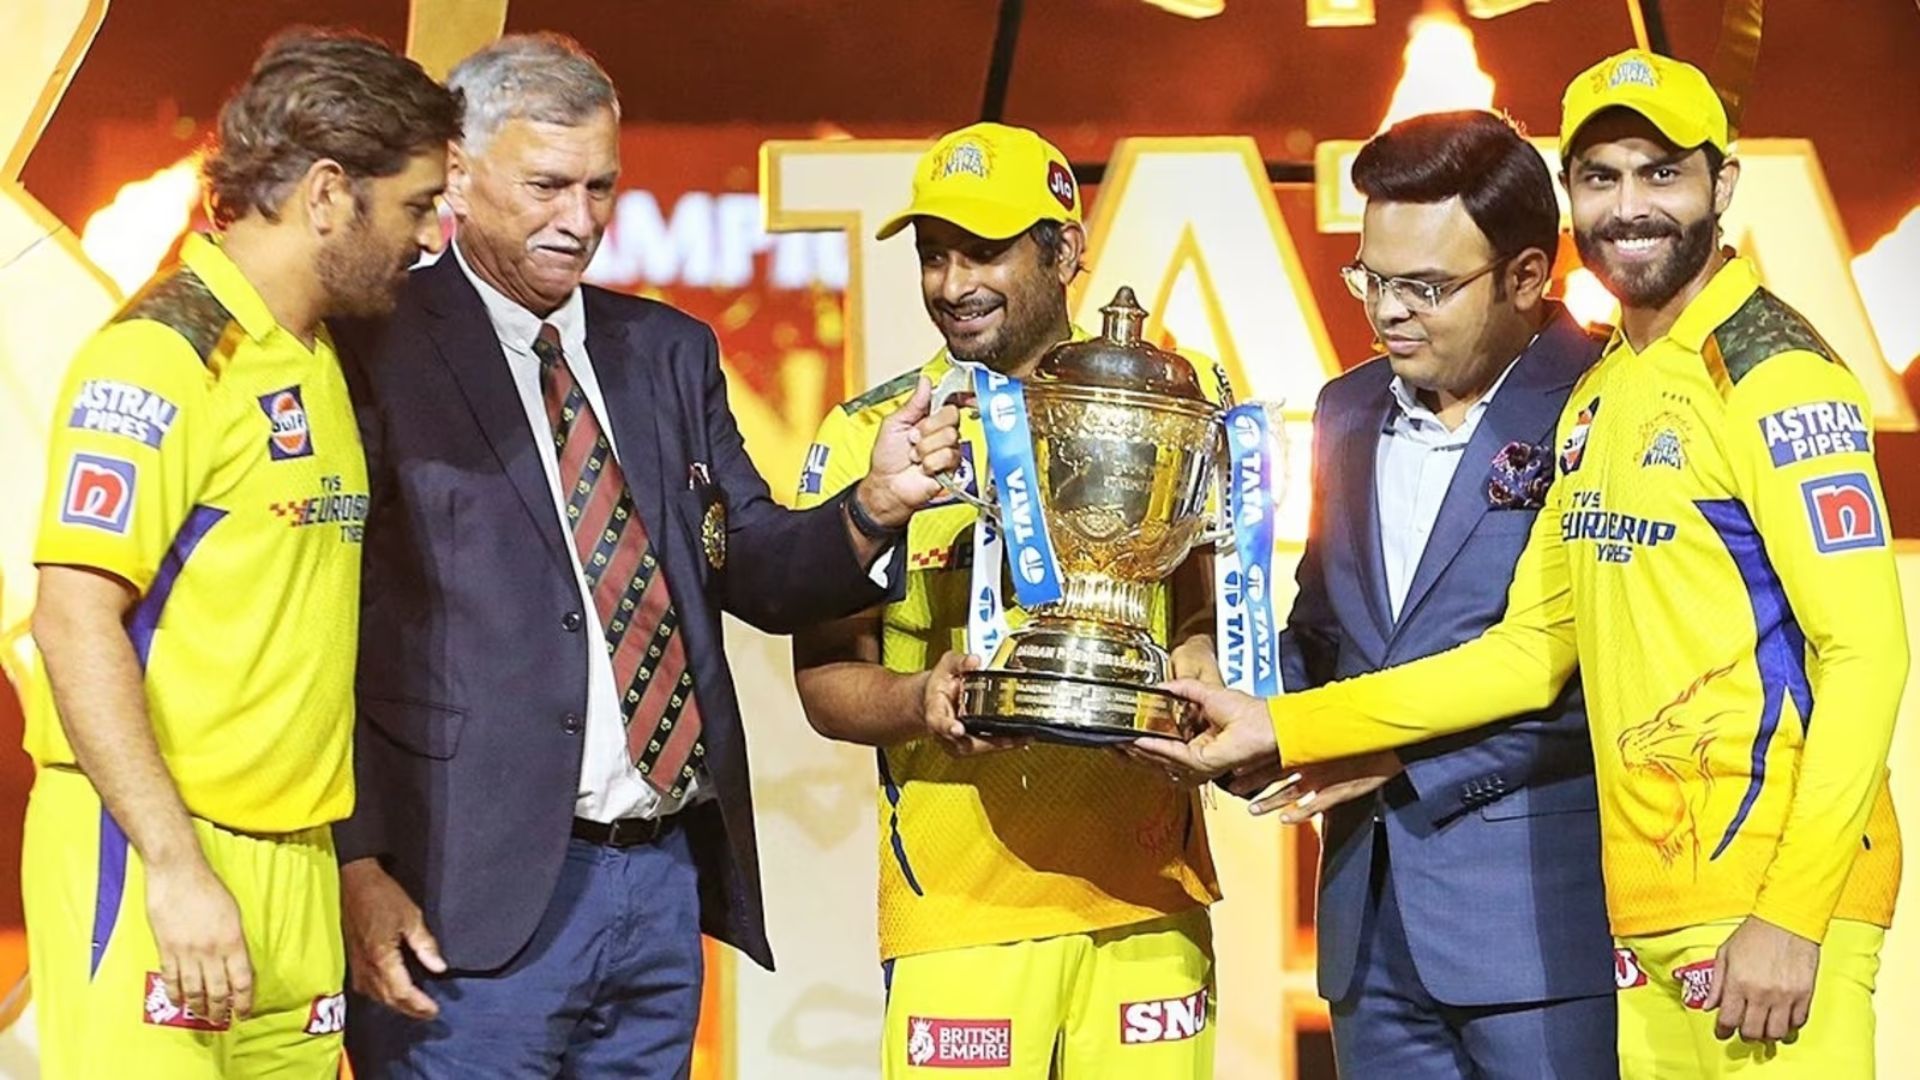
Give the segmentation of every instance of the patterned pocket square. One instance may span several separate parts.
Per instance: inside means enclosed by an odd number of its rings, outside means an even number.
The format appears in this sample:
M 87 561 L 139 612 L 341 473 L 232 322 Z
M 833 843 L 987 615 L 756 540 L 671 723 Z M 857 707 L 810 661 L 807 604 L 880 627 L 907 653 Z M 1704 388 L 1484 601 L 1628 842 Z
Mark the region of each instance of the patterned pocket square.
M 1543 507 L 1546 494 L 1553 478 L 1553 456 L 1547 447 L 1514 440 L 1502 448 L 1493 459 L 1488 479 L 1487 495 L 1490 507 L 1497 510 L 1537 510 Z

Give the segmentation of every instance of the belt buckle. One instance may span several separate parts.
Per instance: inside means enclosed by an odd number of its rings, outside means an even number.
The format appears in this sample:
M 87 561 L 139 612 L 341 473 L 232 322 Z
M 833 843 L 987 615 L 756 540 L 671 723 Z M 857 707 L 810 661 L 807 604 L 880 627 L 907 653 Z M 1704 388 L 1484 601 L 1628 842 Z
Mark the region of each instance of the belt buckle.
M 610 823 L 607 841 L 610 846 L 621 848 L 641 845 L 653 841 L 659 835 L 661 818 L 623 818 Z

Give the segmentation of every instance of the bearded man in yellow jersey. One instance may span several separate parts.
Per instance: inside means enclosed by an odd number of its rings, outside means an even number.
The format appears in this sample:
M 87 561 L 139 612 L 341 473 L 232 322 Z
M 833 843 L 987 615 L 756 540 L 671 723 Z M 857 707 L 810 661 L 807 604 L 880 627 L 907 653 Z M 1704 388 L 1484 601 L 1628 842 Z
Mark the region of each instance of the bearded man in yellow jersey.
M 1608 59 L 1576 78 L 1565 93 L 1561 157 L 1582 259 L 1622 302 L 1622 324 L 1599 362 L 1575 388 L 1559 425 L 1557 476 L 1515 575 L 1504 621 L 1473 642 L 1417 663 L 1267 702 L 1187 683 L 1180 689 L 1205 704 L 1213 730 L 1186 747 L 1141 745 L 1135 752 L 1205 776 L 1273 759 L 1303 765 L 1416 741 L 1540 707 L 1579 664 L 1586 690 L 1598 778 L 1609 917 L 1616 940 L 1620 1060 L 1624 1077 L 1865 1077 L 1874 1074 L 1873 987 L 1898 888 L 1901 848 L 1884 766 L 1910 659 L 1863 389 L 1801 315 L 1761 286 L 1755 265 L 1714 243 L 1739 176 L 1722 104 L 1697 68 L 1634 50 Z
M 23 893 L 45 1077 L 337 1076 L 344 1019 L 338 873 L 328 826 L 352 810 L 352 689 L 367 473 L 353 412 L 323 317 L 390 310 L 412 262 L 440 243 L 435 200 L 444 185 L 447 141 L 459 134 L 458 98 L 372 39 L 301 31 L 271 43 L 219 116 L 218 144 L 205 164 L 215 236 L 189 236 L 181 252 L 74 359 L 53 420 L 46 502 L 34 556 L 41 575 L 32 627 L 47 677 L 29 698 L 26 745 L 38 768 L 25 823 Z
M 973 738 L 954 717 L 960 675 L 980 662 L 969 655 L 970 597 L 999 583 L 1002 566 L 982 563 L 988 578 L 974 577 L 976 511 L 958 499 L 920 513 L 909 526 L 907 589 L 899 601 L 795 637 L 796 682 L 809 720 L 824 736 L 878 747 L 880 947 L 888 988 L 882 1067 L 886 1077 L 934 1077 L 952 1068 L 992 1068 L 1017 1077 L 1211 1077 L 1213 968 L 1207 906 L 1218 893 L 1195 795 L 1106 751 Z M 920 259 L 924 304 L 948 345 L 927 364 L 834 409 L 823 422 L 799 486 L 802 505 L 827 499 L 856 478 L 883 417 L 925 377 L 937 384 L 959 363 L 1024 377 L 1052 345 L 1083 334 L 1070 325 L 1065 294 L 1085 251 L 1079 191 L 1063 155 L 1031 130 L 982 123 L 944 136 L 916 165 L 912 204 L 879 230 L 883 239 L 911 226 Z M 1175 627 L 1207 624 L 1205 571 L 1192 559 L 1154 603 L 1159 638 L 1183 640 L 1173 655 L 1177 674 L 1218 678 L 1208 637 L 1168 634 Z M 988 474 L 980 423 L 971 415 L 962 423 L 962 485 Z M 1218 373 L 1205 363 L 1196 371 L 1217 398 Z

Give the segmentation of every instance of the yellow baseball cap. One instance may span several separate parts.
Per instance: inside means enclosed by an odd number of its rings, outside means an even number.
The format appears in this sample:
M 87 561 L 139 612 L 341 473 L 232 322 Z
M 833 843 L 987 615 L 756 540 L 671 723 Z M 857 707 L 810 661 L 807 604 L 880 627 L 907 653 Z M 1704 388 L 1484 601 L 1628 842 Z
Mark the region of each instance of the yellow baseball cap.
M 1682 149 L 1710 145 L 1725 154 L 1730 146 L 1729 122 L 1723 104 L 1705 75 L 1691 64 L 1636 48 L 1609 57 L 1574 78 L 1565 91 L 1560 136 L 1561 153 L 1564 158 L 1580 128 L 1604 109 L 1619 107 L 1638 113 L 1654 124 L 1668 140 Z
M 942 219 L 983 238 L 998 240 L 1013 237 L 1042 220 L 1081 222 L 1081 194 L 1064 154 L 1032 130 L 994 123 L 978 123 L 945 135 L 917 162 L 910 205 L 889 219 L 875 235 L 882 241 L 903 229 L 917 216 Z

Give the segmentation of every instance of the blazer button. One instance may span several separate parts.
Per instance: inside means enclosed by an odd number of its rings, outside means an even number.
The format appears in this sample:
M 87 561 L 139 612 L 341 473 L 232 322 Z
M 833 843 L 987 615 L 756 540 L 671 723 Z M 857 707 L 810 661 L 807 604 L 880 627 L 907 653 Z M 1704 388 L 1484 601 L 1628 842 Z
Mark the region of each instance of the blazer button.
M 565 733 L 571 735 L 578 734 L 581 729 L 581 722 L 579 716 L 573 713 L 567 713 L 563 719 L 562 726 Z
M 561 623 L 563 629 L 569 632 L 577 632 L 583 624 L 583 618 L 579 612 L 569 611 L 563 617 Z

